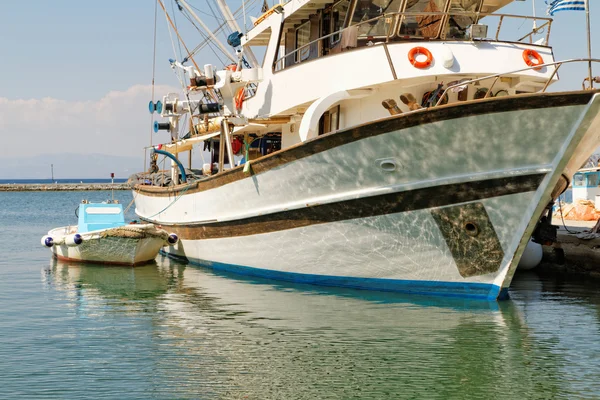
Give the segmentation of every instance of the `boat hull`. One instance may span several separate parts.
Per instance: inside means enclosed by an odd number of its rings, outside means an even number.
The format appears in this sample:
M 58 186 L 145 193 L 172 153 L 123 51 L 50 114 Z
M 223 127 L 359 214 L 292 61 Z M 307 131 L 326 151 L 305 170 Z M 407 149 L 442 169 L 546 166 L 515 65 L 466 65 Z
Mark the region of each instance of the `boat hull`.
M 54 238 L 56 242 L 51 248 L 53 255 L 59 260 L 119 265 L 138 265 L 152 261 L 166 242 L 166 232 L 157 229 L 152 224 L 147 224 L 94 231 L 81 234 L 82 241 L 79 245 L 67 244 L 66 236 L 61 236 L 68 228 L 58 228 L 49 232 L 48 235 Z
M 136 186 L 136 213 L 143 219 L 160 224 L 180 237 L 179 244 L 164 249 L 167 254 L 210 267 L 244 274 L 292 281 L 371 289 L 495 299 L 505 294 L 519 259 L 545 206 L 566 183 L 563 173 L 586 159 L 593 150 L 581 144 L 600 144 L 598 112 L 600 100 L 594 92 L 579 92 L 570 94 L 522 96 L 442 107 L 392 118 L 329 134 L 252 162 L 252 174 L 248 176 L 239 168 L 194 184 L 175 188 L 157 188 Z

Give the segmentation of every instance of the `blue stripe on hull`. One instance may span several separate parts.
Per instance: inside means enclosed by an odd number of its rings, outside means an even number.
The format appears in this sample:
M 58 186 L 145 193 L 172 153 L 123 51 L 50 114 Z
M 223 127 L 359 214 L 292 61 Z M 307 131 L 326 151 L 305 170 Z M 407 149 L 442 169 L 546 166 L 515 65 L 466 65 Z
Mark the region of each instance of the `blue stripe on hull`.
M 460 297 L 487 300 L 505 299 L 509 296 L 506 288 L 501 290 L 497 285 L 481 283 L 405 280 L 374 278 L 367 278 L 321 275 L 277 271 L 216 262 L 185 258 L 162 251 L 160 252 L 174 259 L 184 259 L 191 263 L 216 270 L 236 273 L 242 275 L 299 283 L 370 290 L 398 292 L 412 294 Z

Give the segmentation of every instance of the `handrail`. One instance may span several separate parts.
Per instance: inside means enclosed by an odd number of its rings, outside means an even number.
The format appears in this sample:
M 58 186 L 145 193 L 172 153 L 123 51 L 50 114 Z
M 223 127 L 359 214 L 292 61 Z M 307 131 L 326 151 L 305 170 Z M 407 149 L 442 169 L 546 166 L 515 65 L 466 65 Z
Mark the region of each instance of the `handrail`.
M 556 67 L 551 76 L 547 80 L 541 92 L 545 92 L 545 91 L 556 74 L 559 68 L 564 64 L 579 62 L 585 62 L 589 63 L 594 62 L 600 63 L 600 59 L 583 58 L 581 59 L 572 59 L 561 61 L 554 61 L 556 62 L 542 64 L 507 72 L 498 73 L 466 81 L 460 82 L 456 84 L 448 86 L 444 91 L 434 107 L 439 106 L 447 94 L 449 90 L 462 86 L 474 84 L 474 83 L 489 79 L 496 78 L 488 90 L 484 98 L 488 97 L 491 90 L 499 78 L 506 75 L 510 75 L 525 71 L 551 66 L 556 66 Z M 593 83 L 591 83 L 591 88 L 593 88 Z
M 385 13 L 373 18 L 357 23 L 320 37 L 306 44 L 301 46 L 277 59 L 274 63 L 275 67 L 282 61 L 311 46 L 323 40 L 342 33 L 347 30 L 382 19 L 402 16 L 470 16 L 478 19 L 488 17 L 500 17 L 496 34 L 494 41 L 499 41 L 498 37 L 503 23 L 504 17 L 524 19 L 534 19 L 546 22 L 528 34 L 517 40 L 519 42 L 526 38 L 530 37 L 530 44 L 533 35 L 541 31 L 546 25 L 548 28 L 545 41 L 548 42 L 552 20 L 551 18 L 543 17 L 538 17 L 510 14 L 503 14 L 485 13 L 465 11 L 454 11 L 450 10 L 446 12 L 399 12 Z M 385 36 L 385 43 L 389 42 L 391 28 Z M 396 24 L 391 24 L 392 27 Z

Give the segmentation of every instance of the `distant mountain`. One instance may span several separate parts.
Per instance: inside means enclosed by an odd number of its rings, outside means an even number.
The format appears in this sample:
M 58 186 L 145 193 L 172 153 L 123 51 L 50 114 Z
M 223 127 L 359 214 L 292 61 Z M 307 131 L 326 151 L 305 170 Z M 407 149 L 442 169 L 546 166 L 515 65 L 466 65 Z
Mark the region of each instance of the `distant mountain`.
M 0 179 L 51 179 L 51 164 L 53 164 L 54 178 L 59 179 L 110 178 L 110 173 L 115 173 L 115 178 L 127 178 L 131 175 L 144 169 L 143 155 L 135 157 L 115 156 L 103 154 L 81 154 L 66 153 L 62 154 L 45 154 L 27 157 L 15 158 L 4 158 L 0 164 Z

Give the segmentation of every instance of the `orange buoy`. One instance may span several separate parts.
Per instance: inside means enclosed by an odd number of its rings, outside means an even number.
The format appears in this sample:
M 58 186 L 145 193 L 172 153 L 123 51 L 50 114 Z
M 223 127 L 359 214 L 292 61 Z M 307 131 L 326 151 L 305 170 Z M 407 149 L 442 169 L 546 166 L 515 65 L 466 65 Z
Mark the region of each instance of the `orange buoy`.
M 523 52 L 523 58 L 525 62 L 528 66 L 532 67 L 540 65 L 544 63 L 544 61 L 540 54 L 536 51 L 531 49 L 525 49 Z M 533 69 L 536 70 L 540 70 L 541 68 L 542 67 L 537 67 Z
M 414 47 L 409 51 L 408 56 L 409 61 L 413 66 L 417 68 L 422 69 L 429 67 L 432 63 L 433 59 L 431 52 L 427 49 L 423 47 Z M 416 57 L 420 54 L 425 55 L 427 60 L 421 61 L 417 61 Z

